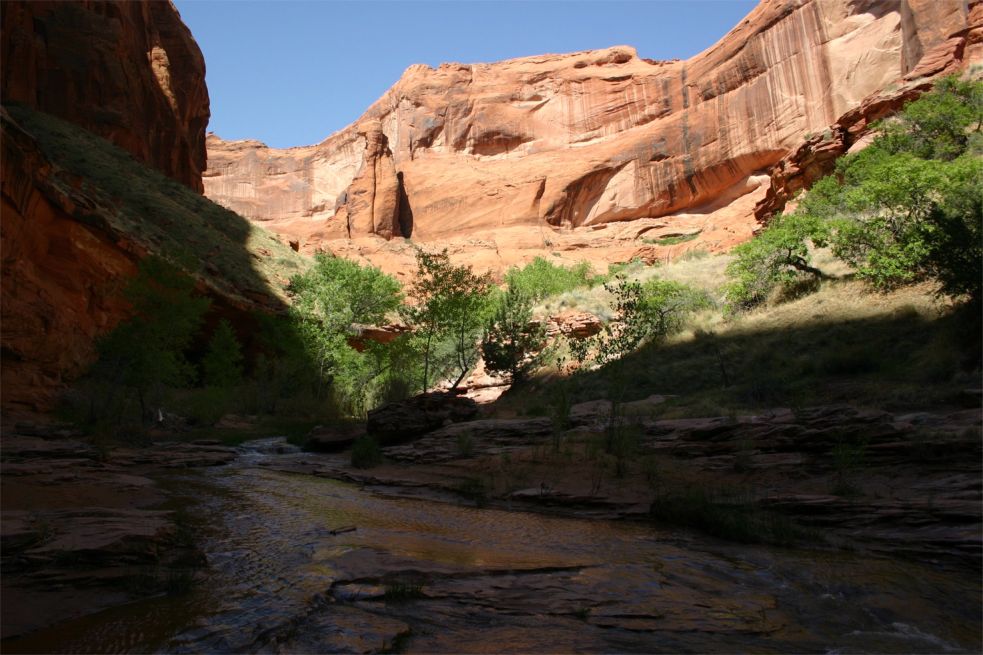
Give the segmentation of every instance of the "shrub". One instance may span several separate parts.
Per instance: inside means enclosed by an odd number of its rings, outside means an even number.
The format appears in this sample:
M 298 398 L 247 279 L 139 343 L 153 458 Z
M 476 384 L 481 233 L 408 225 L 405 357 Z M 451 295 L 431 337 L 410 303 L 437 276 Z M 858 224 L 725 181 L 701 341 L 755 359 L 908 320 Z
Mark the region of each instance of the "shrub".
M 585 261 L 568 268 L 556 265 L 539 256 L 523 268 L 511 267 L 504 278 L 508 288 L 517 290 L 534 302 L 580 287 L 591 287 L 602 281 L 603 277 L 595 275 L 589 263 Z
M 773 219 L 766 228 L 753 239 L 736 247 L 732 252 L 737 257 L 727 266 L 726 274 L 734 280 L 725 290 L 726 299 L 733 309 L 748 309 L 764 301 L 776 287 L 787 287 L 797 284 L 803 277 L 822 278 L 823 273 L 811 265 L 809 244 L 823 245 L 827 236 L 825 223 L 814 217 L 791 214 L 786 216 L 780 215 Z
M 370 436 L 363 436 L 356 439 L 353 444 L 351 456 L 351 465 L 356 468 L 365 469 L 374 467 L 382 462 L 382 455 L 380 447 L 376 439 Z
M 536 366 L 540 359 L 537 355 L 545 345 L 545 332 L 541 324 L 532 322 L 532 300 L 519 289 L 510 286 L 495 313 L 488 322 L 481 344 L 481 349 L 487 370 L 510 374 L 514 382 L 521 380 L 527 372 Z
M 660 340 L 678 331 L 689 313 L 709 305 L 710 301 L 706 294 L 674 281 L 653 279 L 643 284 L 620 277 L 617 284 L 604 285 L 615 296 L 615 311 L 619 318 L 615 324 L 607 324 L 604 334 L 595 336 L 590 344 L 577 347 L 574 354 L 578 358 L 586 353 L 591 346 L 596 346 L 598 361 L 602 363 L 618 359 L 633 351 L 646 340 Z

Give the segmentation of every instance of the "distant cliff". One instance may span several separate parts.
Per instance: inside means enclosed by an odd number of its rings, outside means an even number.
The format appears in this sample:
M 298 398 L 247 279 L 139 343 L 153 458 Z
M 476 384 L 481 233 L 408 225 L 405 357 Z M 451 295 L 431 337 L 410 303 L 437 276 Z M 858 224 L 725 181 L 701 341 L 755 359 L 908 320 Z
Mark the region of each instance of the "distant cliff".
M 652 262 L 692 248 L 723 250 L 750 237 L 759 224 L 754 212 L 771 184 L 770 169 L 804 142 L 881 92 L 903 91 L 912 79 L 960 66 L 972 48 L 953 48 L 953 34 L 965 46 L 974 3 L 925 0 L 765 0 L 714 46 L 686 61 L 652 61 L 639 58 L 631 46 L 561 55 L 543 55 L 486 64 L 415 65 L 356 122 L 316 145 L 276 150 L 256 141 L 228 142 L 208 136 L 209 167 L 204 176 L 206 196 L 291 239 L 303 252 L 325 249 L 347 257 L 365 258 L 399 276 L 412 268 L 412 249 L 395 236 L 448 248 L 454 258 L 494 272 L 543 254 L 571 262 L 585 258 L 600 267 L 637 256 Z M 678 247 L 660 246 L 664 236 L 699 234 Z M 781 205 L 776 188 L 769 206 Z

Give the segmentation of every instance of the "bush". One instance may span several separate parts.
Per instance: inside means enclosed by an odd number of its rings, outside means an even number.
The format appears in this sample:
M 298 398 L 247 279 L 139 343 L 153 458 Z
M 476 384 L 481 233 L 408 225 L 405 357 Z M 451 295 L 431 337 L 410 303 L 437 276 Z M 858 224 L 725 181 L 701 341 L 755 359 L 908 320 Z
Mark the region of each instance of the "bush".
M 537 257 L 523 268 L 511 267 L 504 278 L 508 288 L 516 290 L 535 302 L 580 287 L 590 287 L 600 283 L 604 278 L 595 274 L 588 262 L 584 261 L 568 268 L 554 264 L 541 257 Z
M 779 215 L 755 238 L 736 247 L 732 252 L 737 257 L 727 266 L 726 273 L 734 281 L 725 288 L 725 296 L 732 309 L 748 309 L 764 301 L 776 288 L 796 286 L 805 278 L 821 278 L 823 273 L 811 265 L 809 244 L 823 245 L 828 235 L 826 224 L 815 217 L 791 214 L 786 216 Z
M 545 332 L 542 325 L 532 322 L 532 300 L 519 289 L 510 286 L 486 328 L 481 344 L 481 349 L 487 370 L 491 372 L 507 373 L 511 375 L 513 382 L 521 380 L 540 361 L 537 355 L 545 345 Z
M 618 359 L 633 351 L 645 341 L 660 340 L 680 330 L 687 315 L 698 309 L 709 306 L 710 300 L 706 294 L 681 283 L 667 280 L 653 279 L 643 284 L 621 277 L 616 284 L 604 285 L 615 297 L 615 310 L 620 319 L 614 324 L 607 324 L 604 334 L 593 337 L 590 345 L 576 346 L 574 355 L 580 359 L 590 347 L 596 347 L 598 361 L 602 363 Z
M 363 436 L 356 439 L 353 444 L 351 456 L 351 465 L 356 468 L 367 469 L 376 466 L 382 462 L 382 456 L 381 449 L 378 442 L 372 436 Z

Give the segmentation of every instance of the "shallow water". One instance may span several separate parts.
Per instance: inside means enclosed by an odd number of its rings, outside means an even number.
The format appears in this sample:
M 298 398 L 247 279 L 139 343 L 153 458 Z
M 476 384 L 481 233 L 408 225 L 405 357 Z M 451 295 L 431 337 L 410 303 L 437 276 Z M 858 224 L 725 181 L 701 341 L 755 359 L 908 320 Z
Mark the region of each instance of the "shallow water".
M 152 598 L 66 623 L 5 645 L 4 651 L 147 652 L 350 652 L 394 646 L 396 634 L 410 632 L 398 645 L 410 652 L 612 652 L 978 652 L 980 648 L 980 575 L 881 559 L 730 544 L 643 524 L 565 518 L 380 496 L 346 483 L 272 471 L 258 466 L 266 456 L 253 454 L 226 468 L 180 474 L 165 482 L 198 531 L 209 564 L 190 594 Z M 383 592 L 405 584 L 420 597 L 386 601 Z M 355 532 L 331 534 L 335 528 L 357 525 Z

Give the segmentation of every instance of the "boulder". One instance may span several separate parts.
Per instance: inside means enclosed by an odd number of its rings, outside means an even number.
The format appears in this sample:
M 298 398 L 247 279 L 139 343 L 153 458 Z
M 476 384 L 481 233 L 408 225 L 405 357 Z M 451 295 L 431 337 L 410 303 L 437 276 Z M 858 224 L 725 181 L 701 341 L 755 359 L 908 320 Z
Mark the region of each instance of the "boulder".
M 477 403 L 472 399 L 451 393 L 439 392 L 429 392 L 401 401 L 390 403 L 369 412 L 366 426 L 368 434 L 376 438 L 384 445 L 397 443 L 418 437 L 449 424 L 472 420 L 478 413 Z
M 350 447 L 358 437 L 363 436 L 366 432 L 365 424 L 352 424 L 340 423 L 332 425 L 319 425 L 314 427 L 309 434 L 304 446 L 305 450 L 317 452 L 336 452 Z
M 599 317 L 589 312 L 567 311 L 551 318 L 547 325 L 547 334 L 557 333 L 580 340 L 586 339 L 598 333 L 603 329 L 603 325 Z

